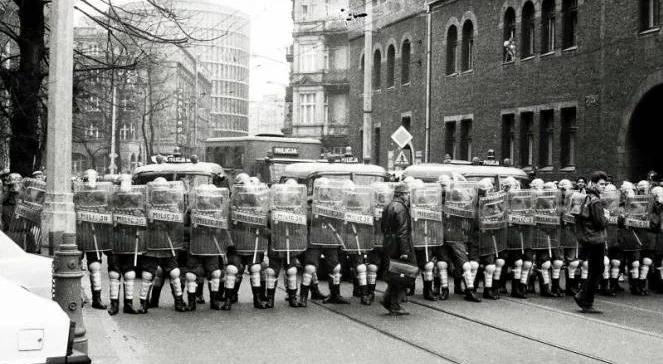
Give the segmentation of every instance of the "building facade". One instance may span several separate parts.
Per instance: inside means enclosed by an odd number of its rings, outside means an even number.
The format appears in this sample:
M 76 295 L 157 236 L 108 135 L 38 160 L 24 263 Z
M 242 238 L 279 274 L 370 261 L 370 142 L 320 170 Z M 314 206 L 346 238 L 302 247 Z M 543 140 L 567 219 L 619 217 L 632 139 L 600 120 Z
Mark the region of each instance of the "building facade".
M 617 178 L 642 179 L 651 168 L 663 173 L 663 160 L 656 155 L 656 139 L 663 134 L 663 125 L 656 122 L 656 100 L 663 96 L 663 34 L 660 28 L 660 0 L 617 2 L 577 0 L 413 1 L 377 0 L 373 12 L 383 9 L 390 15 L 374 21 L 372 59 L 373 98 L 371 151 L 375 161 L 390 168 L 389 158 L 397 149 L 388 136 L 401 125 L 411 130 L 414 148 L 426 161 L 441 162 L 447 153 L 456 159 L 482 158 L 492 148 L 500 159 L 508 158 L 513 164 L 527 170 L 536 169 L 538 175 L 549 179 L 570 178 L 601 168 Z M 363 140 L 362 106 L 364 38 L 360 24 L 350 35 L 351 58 L 350 81 L 350 132 L 353 146 L 361 149 Z M 409 59 L 409 84 L 402 82 L 404 56 Z M 407 38 L 410 54 L 402 50 Z M 362 0 L 356 2 L 355 9 L 365 6 Z
M 292 119 L 285 128 L 288 135 L 320 139 L 325 150 L 329 152 L 342 152 L 348 144 L 349 96 L 349 88 L 348 71 L 349 67 L 347 14 L 348 0 L 331 0 L 323 2 L 314 0 L 293 0 L 294 40 L 293 46 L 287 56 L 292 62 L 290 84 L 292 91 Z
M 187 50 L 171 45 L 162 45 L 152 50 L 148 57 L 136 57 L 137 51 L 114 44 L 108 45 L 106 32 L 94 27 L 80 27 L 75 30 L 75 48 L 90 64 L 81 65 L 82 70 L 76 73 L 73 124 L 73 147 L 72 166 L 74 175 L 91 168 L 102 174 L 110 173 L 111 160 L 110 155 L 114 149 L 116 172 L 129 172 L 139 165 L 148 163 L 151 156 L 158 154 L 170 154 L 177 146 L 187 155 L 195 154 L 204 155 L 205 141 L 210 135 L 211 124 L 210 109 L 210 97 L 212 85 L 207 69 Z M 95 66 L 93 59 L 114 59 L 116 67 L 109 69 Z M 120 65 L 134 62 L 136 67 L 125 68 Z

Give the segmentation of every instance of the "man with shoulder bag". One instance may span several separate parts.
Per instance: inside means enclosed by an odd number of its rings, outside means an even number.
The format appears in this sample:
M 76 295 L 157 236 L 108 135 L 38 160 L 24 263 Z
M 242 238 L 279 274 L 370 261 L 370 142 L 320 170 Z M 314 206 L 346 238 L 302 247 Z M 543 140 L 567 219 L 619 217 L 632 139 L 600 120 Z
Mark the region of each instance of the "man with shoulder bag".
M 407 287 L 411 286 L 418 274 L 418 269 L 411 239 L 410 194 L 409 186 L 403 182 L 395 187 L 393 200 L 383 211 L 381 229 L 384 236 L 384 247 L 385 257 L 389 262 L 385 278 L 388 286 L 381 304 L 388 310 L 391 315 L 398 316 L 410 314 L 399 305 L 405 296 Z

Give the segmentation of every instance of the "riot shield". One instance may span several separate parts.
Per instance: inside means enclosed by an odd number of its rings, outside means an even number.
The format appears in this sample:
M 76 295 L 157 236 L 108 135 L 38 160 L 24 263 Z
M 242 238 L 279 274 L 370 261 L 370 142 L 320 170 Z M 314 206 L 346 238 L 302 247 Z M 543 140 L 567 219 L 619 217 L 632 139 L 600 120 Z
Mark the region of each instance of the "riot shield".
M 478 201 L 479 251 L 481 256 L 494 254 L 499 257 L 499 253 L 505 250 L 507 246 L 506 237 L 507 227 L 506 217 L 507 195 L 503 192 L 491 193 L 484 197 L 480 197 Z
M 222 256 L 226 254 L 227 248 L 231 244 L 230 233 L 228 229 L 229 208 L 230 202 L 228 188 L 219 188 L 213 185 L 206 184 L 195 187 L 191 192 L 190 198 L 191 210 L 191 218 L 190 251 L 190 255 L 215 256 Z
M 620 199 L 621 195 L 619 191 L 615 190 L 613 191 L 604 191 L 601 195 L 601 199 L 604 203 L 605 209 L 609 214 L 608 219 L 607 235 L 608 243 L 608 248 L 613 248 L 619 246 L 619 235 L 618 218 L 620 214 Z
M 379 182 L 372 185 L 374 197 L 373 199 L 374 205 L 374 247 L 382 247 L 384 238 L 381 227 L 381 219 L 384 208 L 392 201 L 394 193 L 394 183 Z
M 74 195 L 73 197 L 77 221 L 76 238 L 78 247 L 81 251 L 86 252 L 93 251 L 97 253 L 97 257 L 101 259 L 100 252 L 112 250 L 112 243 L 113 225 L 111 199 L 113 190 L 113 185 L 109 182 L 99 182 L 94 184 L 84 183 L 78 183 L 74 184 Z
M 455 182 L 452 185 L 449 191 L 445 192 L 444 213 L 444 237 L 445 241 L 458 242 L 467 242 L 471 233 L 472 227 L 472 222 L 475 216 L 477 192 L 476 183 L 472 182 Z
M 307 190 L 306 185 L 298 184 L 273 184 L 270 191 L 271 207 L 271 249 L 276 252 L 283 252 L 286 256 L 287 263 L 290 264 L 290 253 L 299 253 L 307 250 L 308 240 L 307 209 Z
M 344 187 L 352 182 L 348 180 L 327 180 L 317 179 L 314 184 L 312 207 L 312 218 L 310 236 L 310 244 L 316 246 L 326 246 L 331 247 L 342 246 L 344 242 L 342 237 L 345 218 L 344 201 Z
M 632 239 L 622 239 L 626 240 L 624 250 L 649 249 L 652 242 L 653 234 L 649 231 L 650 225 L 649 213 L 653 202 L 653 197 L 649 194 L 645 195 L 637 195 L 627 198 L 625 208 L 625 226 L 629 228 Z M 636 246 L 627 246 L 629 241 L 638 245 Z
M 184 211 L 185 193 L 184 184 L 180 181 L 174 182 L 149 182 L 147 185 L 147 198 L 146 203 L 148 223 L 148 227 L 146 233 L 146 247 L 148 251 L 170 251 L 173 257 L 177 255 L 176 250 L 184 248 Z
M 411 209 L 412 231 L 413 246 L 416 248 L 424 248 L 427 262 L 429 259 L 429 247 L 440 246 L 444 244 L 444 229 L 442 221 L 442 187 L 437 183 L 427 183 L 414 188 L 411 193 Z
M 351 185 L 349 183 L 346 188 L 344 197 L 345 223 L 345 234 L 343 250 L 356 254 L 362 254 L 373 249 L 374 245 L 373 228 L 374 230 L 373 192 L 370 186 Z
M 261 183 L 259 184 L 247 184 L 235 185 L 232 187 L 231 200 L 231 213 L 232 227 L 231 231 L 232 239 L 236 252 L 241 255 L 253 255 L 253 262 L 256 262 L 258 253 L 267 250 L 268 246 L 268 241 L 264 236 L 263 229 L 267 227 L 267 222 L 269 210 L 269 190 L 266 184 Z
M 116 187 L 112 197 L 113 231 L 112 249 L 114 254 L 134 254 L 134 261 L 138 255 L 145 252 L 145 246 L 144 235 L 147 225 L 145 202 L 146 186 L 132 186 L 128 189 L 123 189 Z
M 533 195 L 531 190 L 510 190 L 508 193 L 508 205 L 507 214 L 508 228 L 507 249 L 514 250 L 520 250 L 523 254 L 525 249 L 531 248 L 536 224 L 534 217 L 534 202 Z
M 547 249 L 549 256 L 552 257 L 552 250 L 560 247 L 559 238 L 561 231 L 561 217 L 559 208 L 560 196 L 560 191 L 555 189 L 551 190 L 534 191 L 535 205 L 536 236 L 532 249 Z
M 46 182 L 42 180 L 30 178 L 23 178 L 21 185 L 22 185 L 21 192 L 17 201 L 13 216 L 8 227 L 7 232 L 10 237 L 26 251 L 32 251 L 36 252 L 40 249 L 42 241 L 41 226 L 41 215 L 45 198 Z
M 560 246 L 564 248 L 570 248 L 579 249 L 579 244 L 575 230 L 575 216 L 579 211 L 579 207 L 585 199 L 587 195 L 570 189 L 569 191 L 564 191 L 562 204 L 560 206 L 561 210 L 562 222 L 560 241 Z M 578 209 L 574 207 L 578 205 Z

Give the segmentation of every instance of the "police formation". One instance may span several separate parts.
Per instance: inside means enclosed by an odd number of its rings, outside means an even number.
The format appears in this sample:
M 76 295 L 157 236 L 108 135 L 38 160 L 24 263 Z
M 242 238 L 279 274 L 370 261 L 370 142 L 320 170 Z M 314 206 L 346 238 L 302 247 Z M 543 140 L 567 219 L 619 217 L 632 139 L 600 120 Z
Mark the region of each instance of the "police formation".
M 150 307 L 158 307 L 160 291 L 168 279 L 177 311 L 196 311 L 196 303 L 203 303 L 202 288 L 207 278 L 212 310 L 229 310 L 238 300 L 238 290 L 247 270 L 255 309 L 272 309 L 279 275 L 282 270 L 290 307 L 306 307 L 309 298 L 339 305 L 350 301 L 341 296 L 342 263 L 349 263 L 354 285 L 353 294 L 365 305 L 373 304 L 378 273 L 389 265 L 383 254 L 383 232 L 391 229 L 382 224 L 384 208 L 392 201 L 396 184 L 387 182 L 364 186 L 345 180 L 317 178 L 310 197 L 306 186 L 291 180 L 270 187 L 245 173 L 237 176 L 230 190 L 207 184 L 186 188 L 183 183 L 158 178 L 146 185 L 131 185 L 131 176 L 123 175 L 119 186 L 97 180 L 96 172 L 88 170 L 83 181 L 74 183 L 78 248 L 83 251 L 90 274 L 93 307 L 117 315 L 120 307 L 120 289 L 123 285 L 123 313 L 147 313 Z M 410 238 L 423 283 L 423 297 L 427 300 L 447 300 L 452 276 L 454 292 L 472 303 L 482 301 L 476 289 L 483 284 L 482 298 L 495 300 L 504 294 L 523 299 L 534 293 L 548 298 L 576 294 L 588 276 L 589 268 L 578 241 L 575 224 L 590 193 L 598 193 L 582 181 L 545 182 L 536 178 L 526 187 L 510 176 L 501 181 L 501 190 L 494 188 L 492 178 L 470 183 L 441 176 L 438 183 L 426 183 L 408 177 L 398 187 L 409 191 Z M 603 295 L 612 296 L 623 290 L 619 281 L 627 280 L 632 295 L 647 295 L 651 288 L 663 294 L 663 188 L 642 180 L 636 186 L 625 181 L 619 189 L 609 183 L 600 194 L 608 221 L 603 274 L 599 289 Z M 43 198 L 43 178 L 26 179 L 14 214 L 3 216 L 6 231 L 20 233 L 14 240 L 27 247 L 30 239 L 39 239 L 31 219 Z M 101 263 L 104 256 L 108 262 L 110 307 L 102 303 Z M 328 273 L 329 295 L 322 294 L 317 284 L 319 271 Z M 140 274 L 139 307 L 134 306 L 135 282 Z

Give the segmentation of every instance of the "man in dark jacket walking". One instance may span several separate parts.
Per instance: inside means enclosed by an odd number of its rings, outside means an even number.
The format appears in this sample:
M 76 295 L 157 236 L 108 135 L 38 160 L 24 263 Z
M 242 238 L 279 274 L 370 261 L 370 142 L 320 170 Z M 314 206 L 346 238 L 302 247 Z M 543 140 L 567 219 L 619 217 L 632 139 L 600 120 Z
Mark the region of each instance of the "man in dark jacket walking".
M 384 236 L 384 251 L 386 259 L 399 259 L 410 263 L 416 266 L 416 260 L 411 240 L 410 198 L 410 193 L 408 185 L 404 183 L 400 183 L 395 187 L 393 200 L 385 209 L 383 216 L 382 229 Z M 401 285 L 394 282 L 388 282 L 388 286 L 381 304 L 393 315 L 405 315 L 409 314 L 399 304 L 405 297 L 407 287 Z
M 604 260 L 607 237 L 607 231 L 609 212 L 605 209 L 600 197 L 607 183 L 607 173 L 600 171 L 595 171 L 590 178 L 590 184 L 586 187 L 587 196 L 581 208 L 580 213 L 576 215 L 576 234 L 579 241 L 585 257 L 588 261 L 589 274 L 587 279 L 579 292 L 573 297 L 584 313 L 602 313 L 593 307 L 594 297 L 598 284 L 602 276 L 604 269 Z

